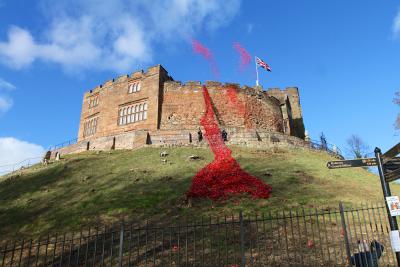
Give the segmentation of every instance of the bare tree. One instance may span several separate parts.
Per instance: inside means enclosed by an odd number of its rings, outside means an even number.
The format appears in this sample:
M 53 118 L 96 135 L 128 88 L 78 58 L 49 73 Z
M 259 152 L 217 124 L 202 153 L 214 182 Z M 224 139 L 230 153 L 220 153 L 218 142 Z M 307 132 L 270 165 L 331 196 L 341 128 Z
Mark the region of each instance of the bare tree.
M 348 149 L 353 157 L 357 159 L 358 158 L 362 158 L 367 157 L 368 152 L 369 150 L 369 146 L 357 135 L 352 134 L 350 138 L 347 139 L 347 141 Z

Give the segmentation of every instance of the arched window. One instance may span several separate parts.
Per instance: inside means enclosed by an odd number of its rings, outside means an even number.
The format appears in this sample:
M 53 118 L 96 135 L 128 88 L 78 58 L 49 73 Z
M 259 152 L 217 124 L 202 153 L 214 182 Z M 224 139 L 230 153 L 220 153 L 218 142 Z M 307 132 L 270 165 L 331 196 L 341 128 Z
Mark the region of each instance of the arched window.
M 128 115 L 132 114 L 131 113 L 131 107 L 128 107 Z
M 139 81 L 137 84 L 137 90 L 135 91 L 140 91 L 141 87 L 141 83 Z

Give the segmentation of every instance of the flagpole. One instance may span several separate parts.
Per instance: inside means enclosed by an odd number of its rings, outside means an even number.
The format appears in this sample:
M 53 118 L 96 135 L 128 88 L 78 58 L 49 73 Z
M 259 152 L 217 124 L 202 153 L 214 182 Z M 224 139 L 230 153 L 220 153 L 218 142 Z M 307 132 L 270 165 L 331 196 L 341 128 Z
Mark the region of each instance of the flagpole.
M 256 82 L 256 86 L 259 86 L 259 78 L 258 73 L 257 62 L 256 58 L 257 58 L 255 55 L 255 60 L 256 74 L 257 77 Z

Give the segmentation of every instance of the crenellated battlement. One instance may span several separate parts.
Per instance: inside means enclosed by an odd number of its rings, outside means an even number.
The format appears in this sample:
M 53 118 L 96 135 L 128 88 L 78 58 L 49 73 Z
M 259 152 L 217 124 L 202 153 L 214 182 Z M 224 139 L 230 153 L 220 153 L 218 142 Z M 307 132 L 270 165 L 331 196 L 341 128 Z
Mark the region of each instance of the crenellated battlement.
M 197 92 L 201 89 L 203 85 L 205 85 L 210 92 L 225 91 L 229 88 L 235 90 L 239 93 L 241 93 L 253 96 L 260 95 L 260 92 L 262 92 L 262 89 L 245 85 L 241 86 L 240 84 L 236 83 L 223 83 L 216 81 L 207 81 L 203 83 L 200 81 L 188 81 L 184 83 L 180 81 L 165 81 L 163 88 L 164 92 L 173 91 L 177 92 L 180 91 L 184 92 L 193 91 Z
M 168 72 L 160 65 L 154 65 L 156 66 L 149 67 L 145 73 L 143 70 L 136 71 L 131 73 L 130 75 L 128 74 L 121 75 L 115 78 L 108 80 L 92 89 L 84 93 L 84 97 L 89 97 L 94 94 L 102 90 L 110 88 L 114 85 L 116 84 L 125 83 L 127 82 L 139 80 L 150 76 L 159 74 L 161 70 L 162 71 L 166 73 Z M 170 80 L 171 79 L 173 78 L 169 76 Z

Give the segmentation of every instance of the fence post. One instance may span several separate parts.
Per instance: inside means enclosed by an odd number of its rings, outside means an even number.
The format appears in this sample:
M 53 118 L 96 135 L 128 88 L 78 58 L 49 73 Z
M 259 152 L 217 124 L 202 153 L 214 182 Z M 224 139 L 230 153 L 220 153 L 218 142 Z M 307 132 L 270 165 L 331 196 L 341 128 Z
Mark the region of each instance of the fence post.
M 245 267 L 246 262 L 245 255 L 244 238 L 244 233 L 243 220 L 243 216 L 242 211 L 241 209 L 239 213 L 240 231 L 240 240 L 241 258 L 241 266 L 244 267 Z
M 347 257 L 348 258 L 349 266 L 353 266 L 351 264 L 351 256 L 350 245 L 348 236 L 347 232 L 347 228 L 345 218 L 343 204 L 342 202 L 339 202 L 339 212 L 340 210 L 341 221 L 343 232 L 345 244 Z
M 124 234 L 124 222 L 121 222 L 120 229 L 120 236 L 119 253 L 119 266 L 122 267 L 123 265 L 123 250 Z

